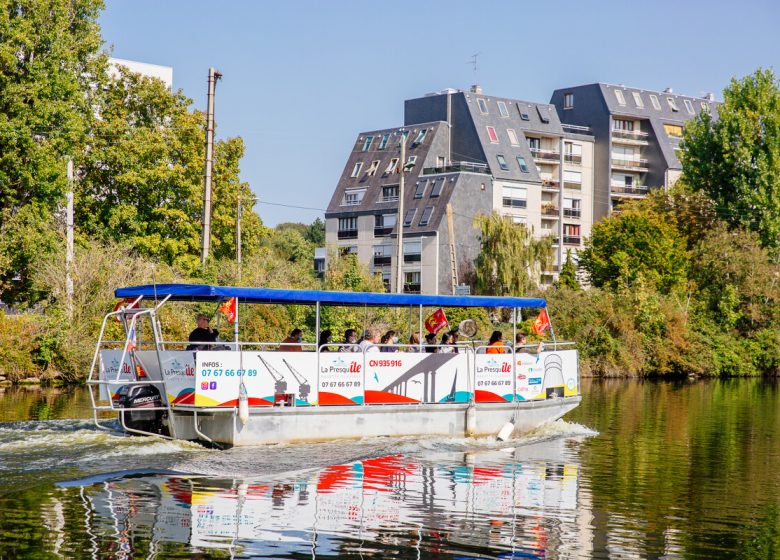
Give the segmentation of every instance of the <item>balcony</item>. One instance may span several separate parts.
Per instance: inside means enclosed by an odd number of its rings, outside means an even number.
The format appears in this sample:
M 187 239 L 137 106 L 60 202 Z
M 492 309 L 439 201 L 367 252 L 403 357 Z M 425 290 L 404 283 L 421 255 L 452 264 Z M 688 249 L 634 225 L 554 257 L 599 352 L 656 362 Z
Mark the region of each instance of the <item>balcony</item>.
M 577 208 L 564 208 L 563 211 L 564 218 L 575 219 L 581 219 L 581 209 Z
M 393 230 L 393 227 L 379 227 L 375 226 L 374 229 L 374 237 L 383 237 L 387 236 L 391 234 Z
M 542 190 L 547 191 L 553 191 L 558 192 L 560 184 L 559 181 L 548 179 L 543 179 L 542 184 Z
M 384 195 L 380 198 L 379 202 L 382 203 L 393 202 L 397 202 L 399 199 L 398 193 L 394 195 Z
M 559 208 L 553 205 L 548 206 L 546 205 L 542 207 L 542 213 L 543 217 L 550 217 L 557 218 L 559 215 Z
M 538 148 L 531 148 L 530 151 L 534 160 L 540 160 L 546 163 L 559 163 L 560 159 L 560 152 L 553 150 L 546 150 Z
M 639 158 L 627 158 L 615 157 L 613 156 L 611 160 L 611 164 L 613 168 L 625 169 L 633 171 L 648 172 L 648 160 Z
M 490 174 L 487 164 L 474 162 L 458 161 L 460 162 L 453 162 L 447 166 L 423 168 L 422 175 L 431 175 L 458 172 L 467 172 L 483 174 Z
M 618 143 L 634 145 L 647 145 L 649 142 L 649 133 L 638 131 L 620 130 L 612 129 L 612 139 L 613 143 Z
M 644 196 L 648 193 L 649 189 L 647 186 L 641 185 L 633 185 L 629 186 L 621 183 L 613 183 L 610 187 L 610 191 L 612 195 L 621 196 L 621 195 L 628 196 Z
M 337 234 L 337 238 L 341 240 L 344 239 L 357 239 L 358 235 L 358 229 L 352 230 L 339 230 Z
M 582 161 L 582 157 L 581 154 L 564 154 L 564 162 L 567 163 L 572 164 L 581 165 Z
M 577 235 L 564 235 L 563 238 L 563 243 L 567 245 L 580 245 L 581 241 L 581 236 Z

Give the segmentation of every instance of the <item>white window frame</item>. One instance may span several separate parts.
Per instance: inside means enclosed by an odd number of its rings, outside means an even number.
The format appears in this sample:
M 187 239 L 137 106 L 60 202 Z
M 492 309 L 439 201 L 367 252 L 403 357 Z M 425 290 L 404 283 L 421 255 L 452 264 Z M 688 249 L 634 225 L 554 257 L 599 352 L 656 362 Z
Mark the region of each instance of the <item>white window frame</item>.
M 383 134 L 380 141 L 378 148 L 380 150 L 381 150 L 385 149 L 387 145 L 389 140 L 390 135 L 389 133 L 387 134 Z
M 673 112 L 679 112 L 679 108 L 677 105 L 676 101 L 673 97 L 667 96 L 666 99 L 668 104 L 670 108 Z
M 350 177 L 354 178 L 358 177 L 363 166 L 363 162 L 356 162 L 354 166 L 351 174 Z
M 619 105 L 624 106 L 626 105 L 626 100 L 622 90 L 619 89 L 615 89 L 614 92 L 616 98 Z
M 662 108 L 659 100 L 657 96 L 653 94 L 650 95 L 651 102 L 655 110 L 660 111 L 662 110 Z
M 371 177 L 375 175 L 380 163 L 380 160 L 373 160 L 366 172 L 366 176 Z
M 420 144 L 424 141 L 428 131 L 428 129 L 421 129 L 415 139 L 412 143 L 412 147 L 414 147 Z
M 374 136 L 370 135 L 365 137 L 362 149 L 363 152 L 368 151 L 370 147 L 373 142 Z
M 523 156 L 516 156 L 516 160 L 521 171 L 521 172 L 525 173 L 529 173 L 529 169 L 528 165 Z
M 481 114 L 489 114 L 488 108 L 487 105 L 486 100 L 482 98 L 478 98 L 477 101 L 478 106 Z
M 386 174 L 393 174 L 397 172 L 398 168 L 398 166 L 399 158 L 395 157 L 397 158 L 392 158 L 389 163 L 384 172 Z
M 568 170 L 564 170 L 563 175 L 564 183 L 582 184 L 582 173 L 578 171 Z
M 692 115 L 695 115 L 695 110 L 692 103 L 690 99 L 684 99 L 683 101 L 685 106 L 688 113 Z
M 400 192 L 400 184 L 391 184 L 389 185 L 382 185 L 382 193 L 381 202 L 391 202 L 398 201 Z M 385 193 L 385 189 L 389 189 L 391 188 L 395 188 L 396 192 L 395 196 L 387 197 Z
M 507 129 L 507 134 L 509 138 L 511 146 L 519 146 L 520 144 L 519 138 L 517 135 L 516 131 L 513 129 Z
M 505 118 L 509 117 L 509 112 L 505 102 L 503 101 L 497 101 L 497 104 L 499 111 L 501 117 Z
M 641 109 L 644 108 L 644 103 L 640 93 L 638 92 L 632 92 L 632 96 L 636 107 Z
M 496 156 L 499 166 L 500 170 L 504 171 L 508 171 L 509 170 L 509 166 L 504 155 L 502 154 L 497 154 Z
M 417 156 L 415 155 L 411 155 L 413 156 L 409 156 L 405 165 L 403 171 L 410 171 L 415 165 L 417 160 Z
M 341 205 L 344 206 L 357 206 L 361 204 L 365 195 L 366 189 L 353 189 L 349 190 L 345 190 L 344 194 L 344 198 Z
M 574 108 L 574 93 L 572 92 L 565 92 L 563 98 L 563 106 L 564 110 L 570 109 Z

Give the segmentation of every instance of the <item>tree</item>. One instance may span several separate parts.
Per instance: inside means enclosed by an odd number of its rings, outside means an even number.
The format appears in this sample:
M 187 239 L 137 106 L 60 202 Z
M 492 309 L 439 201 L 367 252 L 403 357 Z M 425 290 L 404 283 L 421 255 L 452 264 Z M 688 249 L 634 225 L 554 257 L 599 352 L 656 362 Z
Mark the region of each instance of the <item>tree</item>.
M 557 285 L 560 287 L 565 287 L 576 290 L 581 289 L 578 280 L 577 282 L 576 274 L 577 268 L 573 261 L 570 248 L 566 253 L 566 260 L 561 269 L 559 276 Z
M 494 213 L 489 215 L 481 214 L 475 217 L 473 224 L 481 230 L 481 251 L 475 262 L 475 288 L 478 293 L 486 295 L 513 295 L 520 296 L 537 287 L 536 278 L 542 270 L 547 269 L 552 260 L 552 239 L 548 237 L 541 239 L 534 239 L 532 232 L 523 225 L 513 223 L 510 218 Z
M 718 107 L 718 120 L 713 119 L 708 113 L 703 113 L 686 126 L 681 157 L 683 168 L 683 179 L 691 188 L 703 191 L 715 201 L 719 214 L 733 226 L 741 225 L 758 233 L 762 243 L 777 257 L 780 250 L 780 90 L 773 71 L 760 69 L 741 80 L 733 79 L 724 92 L 724 103 Z
M 591 237 L 585 242 L 585 248 L 580 254 L 579 264 L 587 273 L 593 285 L 599 287 L 606 286 L 614 288 L 633 285 L 639 281 L 650 281 L 665 293 L 685 281 L 688 262 L 685 239 L 669 221 L 665 215 L 654 211 L 648 204 L 640 202 L 627 208 L 619 214 L 608 217 L 593 225 Z
M 64 155 L 75 155 L 84 148 L 88 125 L 94 118 L 94 79 L 104 74 L 106 56 L 98 53 L 102 42 L 97 22 L 98 14 L 103 5 L 102 0 L 6 0 L 0 13 L 0 209 L 14 211 L 35 200 L 51 212 L 63 201 L 66 184 Z M 9 215 L 2 214 L 0 225 Z
M 325 245 L 325 224 L 323 220 L 318 217 L 306 229 L 304 233 L 304 238 L 316 247 L 321 247 Z

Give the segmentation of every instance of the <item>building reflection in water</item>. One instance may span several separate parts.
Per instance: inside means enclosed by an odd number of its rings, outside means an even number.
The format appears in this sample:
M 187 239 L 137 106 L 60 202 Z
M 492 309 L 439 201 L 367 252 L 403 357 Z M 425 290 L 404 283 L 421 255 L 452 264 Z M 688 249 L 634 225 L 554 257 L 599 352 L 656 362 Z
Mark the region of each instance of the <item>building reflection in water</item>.
M 117 558 L 155 555 L 160 549 L 196 552 L 224 549 L 232 555 L 269 554 L 280 558 L 288 555 L 333 556 L 352 554 L 381 557 L 391 554 L 411 555 L 432 553 L 550 558 L 587 556 L 592 544 L 590 498 L 578 488 L 577 451 L 565 449 L 568 440 L 560 439 L 507 450 L 486 450 L 431 453 L 421 457 L 396 454 L 331 466 L 294 480 L 260 483 L 177 475 L 121 477 L 78 489 L 83 499 L 85 525 L 92 557 L 104 557 L 107 551 Z

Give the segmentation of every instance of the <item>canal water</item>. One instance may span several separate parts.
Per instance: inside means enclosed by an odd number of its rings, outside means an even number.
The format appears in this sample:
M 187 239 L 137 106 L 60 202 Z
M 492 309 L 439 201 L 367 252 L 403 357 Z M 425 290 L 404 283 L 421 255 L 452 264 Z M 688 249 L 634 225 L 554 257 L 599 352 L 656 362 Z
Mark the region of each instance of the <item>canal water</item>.
M 283 445 L 223 451 L 206 449 L 195 444 L 111 435 L 91 426 L 88 394 L 82 389 L 5 389 L 0 395 L 0 558 L 388 558 L 778 558 L 780 549 L 780 383 L 757 380 L 670 382 L 613 381 L 583 383 L 584 403 L 564 419 L 512 441 L 500 443 L 487 439 L 370 439 L 313 445 Z

